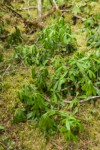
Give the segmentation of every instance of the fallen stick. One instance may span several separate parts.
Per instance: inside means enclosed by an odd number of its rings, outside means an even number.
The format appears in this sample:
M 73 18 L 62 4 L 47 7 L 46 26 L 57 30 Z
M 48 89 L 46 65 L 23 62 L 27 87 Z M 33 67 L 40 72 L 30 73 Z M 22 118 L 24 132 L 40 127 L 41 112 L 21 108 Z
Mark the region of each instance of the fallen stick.
M 63 147 L 62 147 L 57 144 L 56 144 L 55 140 L 54 142 L 51 143 L 58 149 L 56 150 L 63 150 Z
M 44 15 L 42 16 L 42 20 L 43 20 L 47 17 L 51 15 L 56 11 L 56 7 L 53 7 L 51 10 Z M 67 6 L 64 4 L 62 5 L 61 6 L 60 4 L 59 9 L 65 8 L 63 9 L 70 8 L 72 7 L 72 5 Z M 69 10 L 68 9 L 68 11 L 69 11 Z
M 15 14 L 22 19 L 24 17 L 20 16 L 22 15 L 17 12 L 11 7 L 5 4 L 5 6 Z
M 35 28 L 39 28 L 42 29 L 43 27 L 43 25 L 39 23 L 39 22 L 38 18 L 36 21 L 36 19 L 32 20 L 33 21 L 28 20 L 22 16 L 22 15 L 17 12 L 11 7 L 5 4 L 5 5 L 11 12 L 12 10 L 12 14 L 13 13 L 19 17 L 24 21 L 25 25 L 31 27 L 31 26 L 35 26 Z
M 76 15 L 72 16 L 78 18 L 76 19 L 81 19 L 83 22 L 85 19 L 86 18 L 82 18 L 82 17 L 78 15 Z
M 53 7 L 52 10 L 51 10 L 44 15 L 42 16 L 42 20 L 43 20 L 47 17 L 54 13 L 56 9 L 57 8 Z
M 40 22 L 40 19 L 35 19 L 31 20 L 31 21 L 25 18 L 15 10 L 11 7 L 5 4 L 6 7 L 11 11 L 13 11 L 11 12 L 17 15 L 17 16 L 21 18 L 26 26 L 27 27 L 31 28 L 32 27 L 35 33 L 37 30 L 38 29 L 42 30 L 43 29 L 45 25 L 44 24 Z M 41 17 L 41 20 L 45 20 L 45 19 L 51 15 L 56 11 L 56 7 L 54 6 L 51 10 Z M 66 9 L 66 8 L 70 8 L 73 6 L 71 5 L 68 6 L 64 5 L 60 5 L 59 8 L 59 10 L 63 8 Z
M 99 99 L 100 101 L 100 96 L 94 96 L 81 100 L 79 100 L 79 103 L 82 103 L 87 102 L 91 100 L 95 100 Z M 44 95 L 44 99 L 49 102 L 51 101 L 49 97 L 45 96 Z M 64 103 L 69 104 L 74 100 L 70 101 L 66 101 L 65 99 Z
M 2 146 L 4 150 L 7 150 L 7 146 L 2 142 L 0 140 L 0 145 Z
M 81 100 L 78 102 L 83 103 L 91 100 L 95 100 L 100 99 L 100 96 L 92 96 L 94 97 L 90 97 L 86 99 Z M 67 104 L 69 104 L 73 101 L 63 101 Z
M 39 21 L 41 22 L 42 21 L 41 16 L 42 18 L 42 1 L 40 0 L 38 0 L 38 11 Z
M 31 9 L 37 9 L 37 6 L 30 6 L 26 8 L 23 8 L 17 9 L 18 11 Z
M 30 0 L 28 0 L 28 14 L 30 14 L 30 9 L 29 8 L 30 4 Z
M 72 10 L 61 10 L 61 12 L 70 12 Z
M 54 5 L 56 9 L 60 9 L 59 8 L 55 0 L 52 0 Z

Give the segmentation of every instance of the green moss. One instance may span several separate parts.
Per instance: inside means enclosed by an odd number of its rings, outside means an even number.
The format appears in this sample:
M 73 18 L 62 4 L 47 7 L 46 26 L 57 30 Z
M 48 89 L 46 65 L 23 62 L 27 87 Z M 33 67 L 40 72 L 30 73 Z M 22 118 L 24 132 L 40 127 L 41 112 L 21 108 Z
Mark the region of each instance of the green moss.
M 23 150 L 57 150 L 61 149 L 72 150 L 80 150 L 82 149 L 87 150 L 85 149 L 92 150 L 99 150 L 100 148 L 100 104 L 99 100 L 95 103 L 95 107 L 94 105 L 90 103 L 82 104 L 79 111 L 78 115 L 81 119 L 83 123 L 84 128 L 84 132 L 79 135 L 79 138 L 78 143 L 74 143 L 65 141 L 62 136 L 58 135 L 58 134 L 53 137 L 47 139 L 41 132 L 37 127 L 37 122 L 35 121 L 29 121 L 22 123 L 17 124 L 12 122 L 13 113 L 18 106 L 21 105 L 17 97 L 17 91 L 19 91 L 22 86 L 27 83 L 33 83 L 33 81 L 31 78 L 31 68 L 24 66 L 21 63 L 19 67 L 16 63 L 16 68 L 12 63 L 12 67 L 11 71 L 6 72 L 5 76 L 3 77 L 2 86 L 3 84 L 2 91 L 0 91 L 0 123 L 2 123 L 6 128 L 5 132 L 2 133 L 2 137 L 0 135 L 0 141 L 1 141 L 5 140 L 2 138 L 4 136 L 9 138 L 10 136 L 11 141 L 15 142 L 12 149 Z M 85 38 L 86 33 L 84 32 L 85 33 L 80 32 L 83 26 L 82 24 L 78 22 L 79 23 L 74 26 L 72 26 L 72 30 L 75 35 L 77 39 L 78 44 L 78 48 L 83 51 L 87 49 L 86 45 Z M 71 14 L 66 13 L 65 16 L 66 22 L 72 24 L 71 15 Z M 48 17 L 45 24 L 49 24 L 56 20 L 52 17 Z M 100 6 L 96 4 L 95 9 L 93 9 L 91 13 L 98 13 L 99 7 Z M 34 17 L 38 16 L 37 15 L 37 10 L 32 10 L 30 14 Z M 18 21 L 18 25 L 21 27 L 22 25 L 21 31 L 25 31 L 23 24 L 21 21 Z M 9 56 L 12 51 L 13 50 L 9 51 L 5 51 L 3 52 L 5 57 Z M 6 27 L 8 31 L 13 30 L 12 25 L 8 25 L 10 26 L 6 26 Z M 25 18 L 27 15 L 27 11 L 21 13 Z M 16 5 L 16 3 L 14 4 L 15 8 L 19 8 L 19 4 L 18 1 Z M 9 18 L 11 13 L 4 15 L 4 18 L 8 17 Z M 31 35 L 27 38 L 29 38 L 33 39 L 33 35 Z M 0 150 L 4 149 L 0 143 Z M 20 6 L 26 7 L 26 4 L 22 5 Z M 51 75 L 52 73 L 53 69 L 51 67 Z M 15 22 L 14 18 L 13 20 L 13 24 Z M 26 42 L 30 42 L 27 39 L 26 40 Z M 33 1 L 32 4 L 34 4 Z
M 3 146 L 0 146 L 0 150 L 5 150 Z

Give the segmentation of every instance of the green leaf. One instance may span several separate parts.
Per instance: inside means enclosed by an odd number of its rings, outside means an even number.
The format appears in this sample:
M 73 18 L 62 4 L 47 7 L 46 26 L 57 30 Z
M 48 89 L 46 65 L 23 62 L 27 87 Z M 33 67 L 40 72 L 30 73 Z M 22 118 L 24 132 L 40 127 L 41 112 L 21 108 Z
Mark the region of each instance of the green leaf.
M 69 132 L 70 130 L 70 123 L 67 119 L 66 121 L 66 127 Z
M 5 127 L 4 126 L 0 124 L 0 131 L 5 131 Z
M 15 112 L 13 118 L 13 122 L 16 123 L 17 122 L 21 122 L 26 121 L 26 118 L 25 113 L 22 109 L 18 108 L 15 110 Z

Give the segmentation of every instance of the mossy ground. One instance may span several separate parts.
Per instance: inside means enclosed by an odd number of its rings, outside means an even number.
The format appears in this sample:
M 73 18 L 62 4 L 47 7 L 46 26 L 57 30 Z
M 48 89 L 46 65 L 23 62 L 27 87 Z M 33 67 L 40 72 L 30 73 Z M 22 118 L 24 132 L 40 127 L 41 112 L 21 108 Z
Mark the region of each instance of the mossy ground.
M 19 91 L 23 85 L 27 83 L 32 82 L 31 75 L 31 67 L 24 65 L 23 63 L 19 64 L 14 63 L 10 62 L 9 63 L 5 62 L 7 66 L 7 70 L 3 65 L 1 69 L 5 69 L 4 73 L 2 75 L 1 79 L 2 89 L 0 92 L 0 125 L 3 125 L 6 129 L 0 133 L 0 150 L 6 149 L 13 150 L 99 150 L 100 148 L 100 102 L 99 100 L 94 103 L 95 102 L 82 103 L 84 104 L 80 105 L 78 117 L 81 118 L 84 128 L 84 132 L 80 134 L 77 143 L 69 142 L 64 140 L 63 136 L 57 134 L 53 137 L 45 137 L 45 136 L 40 130 L 37 126 L 37 123 L 33 120 L 28 121 L 23 123 L 13 123 L 12 120 L 14 111 L 17 107 L 21 105 L 20 101 L 17 97 L 17 91 Z M 85 33 L 80 32 L 82 28 L 83 24 L 79 22 L 74 26 L 72 26 L 72 30 L 75 35 L 76 36 L 79 50 L 83 51 L 88 51 L 87 46 L 86 48 Z M 12 49 L 11 51 L 3 51 L 5 59 L 8 59 L 10 54 L 12 53 Z M 68 18 L 67 14 L 66 16 L 66 20 L 70 18 L 70 13 Z M 47 24 L 51 23 L 50 22 L 48 18 L 47 20 Z M 10 27 L 6 27 L 9 29 L 10 31 Z M 21 26 L 23 26 L 22 23 Z M 24 29 L 21 30 L 24 31 Z
M 12 121 L 13 113 L 17 106 L 21 105 L 16 95 L 17 95 L 17 91 L 20 90 L 21 86 L 26 83 L 31 82 L 31 68 L 27 67 L 26 68 L 22 65 L 23 66 L 17 66 L 15 74 L 8 74 L 4 79 L 2 82 L 3 85 L 2 92 L 0 95 L 0 100 L 1 98 L 0 105 L 1 110 L 0 113 L 0 124 L 1 124 L 6 127 L 5 128 L 5 132 L 2 132 L 1 137 L 0 135 L 1 140 L 0 141 L 2 141 L 3 140 L 6 146 L 13 147 L 10 149 L 23 150 L 36 150 L 34 149 L 41 150 L 60 150 L 58 149 L 65 150 L 74 150 L 72 149 L 78 150 L 82 149 L 83 150 L 99 150 L 100 144 L 100 104 L 99 99 L 94 105 L 94 102 L 82 104 L 79 109 L 79 117 L 81 118 L 84 128 L 84 132 L 79 135 L 79 138 L 77 143 L 69 142 L 65 141 L 63 137 L 58 135 L 55 135 L 55 137 L 49 137 L 48 135 L 48 140 L 41 132 L 37 126 L 37 124 L 34 120 L 28 121 L 24 123 L 20 123 L 14 124 Z

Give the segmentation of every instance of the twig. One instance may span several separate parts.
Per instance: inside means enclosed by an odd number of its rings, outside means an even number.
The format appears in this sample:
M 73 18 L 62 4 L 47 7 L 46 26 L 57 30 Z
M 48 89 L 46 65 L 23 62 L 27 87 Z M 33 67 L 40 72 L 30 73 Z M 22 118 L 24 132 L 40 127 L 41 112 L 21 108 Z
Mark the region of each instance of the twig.
M 55 0 L 52 0 L 54 5 L 56 9 L 60 9 L 59 8 Z
M 9 64 L 2 76 L 4 76 L 7 71 L 8 71 L 11 66 L 10 64 Z
M 83 22 L 85 19 L 86 18 L 82 18 L 82 17 L 78 15 L 76 15 L 72 16 L 82 20 Z
M 38 11 L 39 19 L 41 22 L 42 12 L 42 0 L 38 0 Z
M 23 8 L 17 9 L 18 11 L 31 9 L 37 9 L 37 6 L 30 6 L 26 8 Z
M 0 7 L 1 12 L 2 11 L 5 11 L 6 13 L 5 9 Z
M 82 103 L 87 102 L 91 100 L 95 100 L 99 99 L 100 101 L 100 96 L 94 96 L 90 97 L 86 99 L 81 100 L 78 102 Z M 50 102 L 50 98 L 46 96 L 44 96 L 44 99 L 49 102 Z M 67 100 L 63 101 L 67 104 L 69 104 L 73 101 L 65 101 Z
M 91 100 L 95 100 L 100 99 L 100 96 L 92 96 L 94 97 L 90 97 L 86 99 L 81 100 L 78 102 L 83 103 Z M 73 101 L 65 101 L 67 100 L 63 101 L 67 104 L 69 104 Z
M 17 16 L 21 18 L 26 26 L 27 27 L 31 28 L 31 26 L 34 30 L 35 33 L 37 30 L 38 29 L 43 29 L 45 25 L 40 22 L 40 19 L 43 20 L 50 16 L 51 15 L 56 11 L 56 7 L 55 6 L 48 12 L 43 16 L 41 16 L 41 18 L 31 20 L 31 21 L 25 18 L 15 10 L 11 7 L 5 4 L 6 7 L 11 11 L 13 11 L 11 12 L 17 15 Z M 59 10 L 65 8 L 63 9 L 68 8 L 72 7 L 72 5 L 67 6 L 65 5 L 61 5 L 57 8 L 59 8 Z
M 54 6 L 52 9 L 43 16 L 42 15 L 42 20 L 43 20 L 47 17 L 53 14 L 56 10 L 56 8 Z M 64 4 L 62 5 L 61 6 L 60 4 L 59 9 L 63 10 L 61 9 L 65 8 L 63 9 L 71 8 L 73 6 L 71 5 L 67 6 Z
M 21 16 L 22 15 L 17 12 L 11 7 L 5 4 L 5 6 L 15 14 L 21 18 L 24 18 Z
M 61 10 L 61 12 L 70 12 L 72 10 Z
M 47 17 L 53 14 L 55 11 L 56 10 L 54 6 L 52 9 L 43 16 L 42 15 L 42 20 L 43 20 Z
M 51 143 L 55 146 L 56 146 L 57 150 L 63 150 L 63 148 L 54 142 Z
M 28 14 L 30 14 L 29 5 L 30 7 L 30 0 L 28 0 Z
M 3 143 L 0 141 L 0 145 L 6 150 L 7 150 L 7 146 Z
M 50 102 L 49 96 L 48 98 L 46 95 L 43 97 L 47 102 Z
M 65 91 L 69 89 L 69 87 L 61 89 L 61 91 Z

